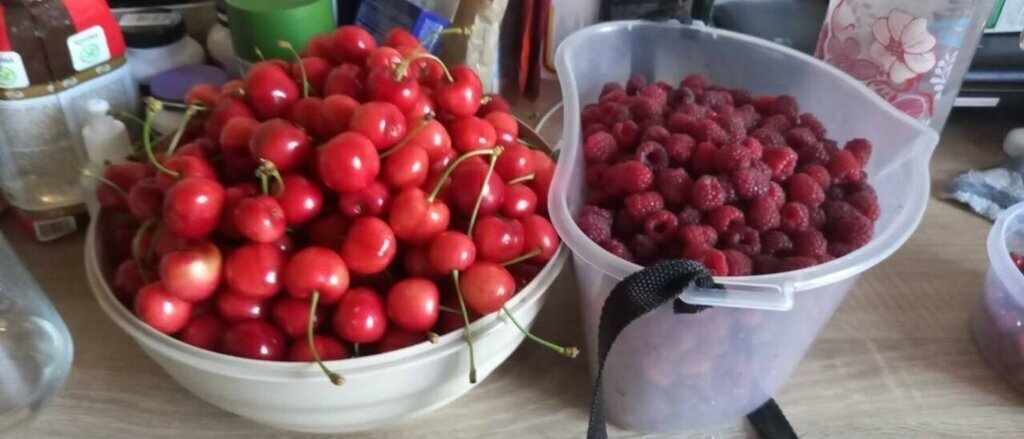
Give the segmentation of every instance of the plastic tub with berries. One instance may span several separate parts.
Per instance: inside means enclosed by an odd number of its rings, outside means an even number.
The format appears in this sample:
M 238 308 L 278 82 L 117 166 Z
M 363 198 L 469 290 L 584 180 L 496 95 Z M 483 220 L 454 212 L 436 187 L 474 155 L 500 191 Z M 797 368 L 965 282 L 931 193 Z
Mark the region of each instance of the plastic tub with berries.
M 683 301 L 714 307 L 695 315 L 675 315 L 670 305 L 658 309 L 626 328 L 611 349 L 604 371 L 606 411 L 611 421 L 628 429 L 646 432 L 672 432 L 714 425 L 744 416 L 765 403 L 783 385 L 828 320 L 863 272 L 886 259 L 910 237 L 924 213 L 930 186 L 928 163 L 939 136 L 900 112 L 857 81 L 829 65 L 779 45 L 727 31 L 675 23 L 615 22 L 588 27 L 568 37 L 555 56 L 564 98 L 564 137 L 548 204 L 555 227 L 573 253 L 590 370 L 595 372 L 598 322 L 609 291 L 623 278 L 660 259 L 685 257 L 705 264 L 725 290 L 680 290 Z
M 1024 202 L 1011 207 L 1002 213 L 989 233 L 987 244 L 990 266 L 986 276 L 980 304 L 971 317 L 971 325 L 974 341 L 982 355 L 995 370 L 1017 388 L 1024 389 L 1024 273 L 1024 214 Z

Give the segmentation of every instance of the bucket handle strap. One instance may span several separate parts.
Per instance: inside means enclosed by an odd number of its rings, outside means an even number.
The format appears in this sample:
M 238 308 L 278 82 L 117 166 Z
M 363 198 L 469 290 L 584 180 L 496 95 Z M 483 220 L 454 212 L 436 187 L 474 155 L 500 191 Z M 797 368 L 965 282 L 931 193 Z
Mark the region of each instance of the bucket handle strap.
M 673 311 L 678 314 L 696 314 L 710 308 L 706 306 L 688 304 L 677 298 L 681 290 L 692 285 L 702 288 L 719 288 L 703 265 L 692 260 L 670 260 L 646 268 L 630 275 L 612 289 L 602 308 L 598 333 L 598 370 L 592 402 L 587 439 L 607 439 L 604 403 L 603 374 L 605 361 L 612 345 L 622 331 L 635 320 L 673 300 Z M 775 401 L 771 399 L 746 417 L 763 439 L 798 439 L 796 433 Z

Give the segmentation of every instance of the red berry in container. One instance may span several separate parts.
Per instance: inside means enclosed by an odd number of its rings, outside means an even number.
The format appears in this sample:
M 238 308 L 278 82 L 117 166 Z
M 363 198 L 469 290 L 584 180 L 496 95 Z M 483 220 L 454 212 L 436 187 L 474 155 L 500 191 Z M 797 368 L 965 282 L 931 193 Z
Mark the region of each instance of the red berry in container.
M 498 311 L 512 296 L 515 292 L 515 282 L 513 276 L 503 267 L 499 264 L 488 261 L 478 261 L 465 270 L 459 277 L 459 286 L 467 307 L 474 312 L 482 314 L 488 314 Z
M 396 326 L 407 331 L 422 332 L 427 331 L 434 327 L 439 319 L 440 293 L 435 283 L 429 279 L 415 278 L 407 278 L 394 284 L 388 292 L 386 302 L 387 315 L 390 322 Z
M 383 271 L 394 259 L 397 249 L 397 241 L 394 233 L 387 223 L 375 217 L 361 217 L 354 220 L 348 230 L 348 236 L 341 247 L 341 255 L 347 266 L 352 272 L 360 274 L 374 274 Z
M 260 320 L 249 320 L 232 324 L 225 333 L 222 342 L 222 349 L 227 354 L 245 358 L 270 361 L 279 361 L 285 358 L 287 351 L 287 341 L 283 333 L 270 323 Z
M 257 299 L 266 299 L 274 296 L 281 290 L 283 282 L 284 256 L 275 245 L 256 243 L 237 248 L 228 255 L 226 262 L 224 274 L 228 287 L 236 294 Z
M 206 314 L 193 317 L 178 335 L 181 340 L 189 344 L 202 349 L 214 351 L 219 351 L 224 333 L 227 327 L 227 323 L 219 317 L 213 314 Z
M 283 283 L 289 295 L 297 299 L 310 299 L 314 293 L 319 293 L 319 303 L 332 304 L 340 300 L 349 287 L 350 277 L 347 267 L 342 258 L 333 250 L 322 247 L 311 246 L 304 248 L 289 259 L 285 267 Z
M 337 334 L 343 339 L 352 343 L 374 343 L 381 339 L 388 325 L 384 300 L 375 292 L 367 288 L 352 288 L 338 304 L 333 317 L 333 327 Z
M 333 337 L 320 334 L 313 334 L 313 343 L 317 354 L 322 361 L 340 360 L 348 358 L 350 355 L 347 348 L 339 341 Z M 316 358 L 310 348 L 308 343 L 298 342 L 292 344 L 288 356 L 289 361 L 302 362 L 313 362 Z
M 134 299 L 134 310 L 139 319 L 155 329 L 166 334 L 174 334 L 182 330 L 188 323 L 191 313 L 192 304 L 169 294 L 161 283 L 157 282 L 148 285 L 139 290 Z

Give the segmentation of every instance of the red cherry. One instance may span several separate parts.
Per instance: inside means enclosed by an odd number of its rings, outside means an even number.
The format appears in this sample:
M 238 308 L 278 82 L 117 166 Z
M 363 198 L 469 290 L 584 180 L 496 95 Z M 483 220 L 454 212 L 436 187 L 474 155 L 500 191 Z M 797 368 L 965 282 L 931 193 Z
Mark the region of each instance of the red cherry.
M 452 144 L 458 151 L 463 153 L 481 149 L 489 149 L 494 147 L 496 143 L 496 133 L 494 128 L 490 123 L 483 119 L 472 116 L 456 119 L 452 127 Z
M 349 358 L 349 353 L 346 347 L 338 340 L 330 336 L 318 334 L 314 334 L 313 341 L 316 351 L 322 361 L 340 360 Z M 288 357 L 290 361 L 299 362 L 314 362 L 316 359 L 310 349 L 308 342 L 296 342 L 292 344 Z
M 305 76 L 311 88 L 311 95 L 321 95 L 328 73 L 333 69 L 333 65 L 327 60 L 323 58 L 313 56 L 301 57 L 301 63 L 305 70 Z M 293 62 L 290 67 L 290 73 L 293 81 L 301 86 L 303 79 L 303 72 L 298 63 Z
M 409 31 L 402 27 L 393 27 L 386 35 L 384 41 L 384 46 L 397 47 L 401 47 L 405 46 L 412 47 L 416 47 L 420 45 L 419 39 Z
M 346 95 L 339 94 L 328 97 L 324 99 L 322 107 L 322 118 L 325 131 L 324 139 L 329 139 L 343 132 L 348 130 L 351 118 L 355 111 L 360 105 L 358 101 Z
M 426 181 L 429 170 L 429 158 L 425 149 L 415 145 L 405 145 L 393 153 L 384 163 L 383 172 L 383 179 L 391 187 L 397 189 L 420 186 Z
M 184 102 L 187 105 L 201 105 L 208 108 L 212 108 L 220 97 L 221 91 L 216 86 L 206 83 L 194 85 L 185 95 Z
M 362 65 L 371 52 L 377 48 L 377 43 L 373 36 L 367 31 L 359 26 L 351 25 L 345 25 L 336 29 L 333 35 L 333 46 L 332 59 L 336 62 L 348 62 Z
M 440 292 L 432 280 L 418 278 L 408 278 L 395 283 L 387 294 L 387 314 L 390 321 L 400 328 L 410 331 L 427 331 L 434 327 L 439 317 Z
M 186 178 L 195 178 L 216 179 L 216 172 L 210 163 L 205 159 L 189 155 L 183 156 L 179 156 L 175 155 L 162 161 L 163 166 L 168 169 L 177 173 L 177 177 L 165 172 L 158 172 L 155 177 L 156 183 L 162 188 L 167 189 L 174 185 L 176 182 Z
M 114 292 L 118 299 L 126 303 L 130 302 L 134 297 L 138 290 L 145 286 L 139 266 L 133 259 L 127 259 L 120 264 L 115 273 L 113 285 L 114 285 Z
M 445 231 L 433 239 L 430 245 L 428 257 L 433 268 L 439 273 L 449 273 L 454 270 L 463 270 L 470 266 L 476 259 L 477 251 L 472 239 L 462 232 L 454 231 Z
M 202 178 L 185 178 L 174 185 L 167 191 L 164 202 L 164 218 L 166 227 L 179 236 L 186 238 L 203 238 L 210 234 L 217 226 L 224 200 L 224 188 L 214 180 Z
M 455 82 L 443 82 L 435 88 L 435 97 L 439 108 L 443 111 L 457 117 L 474 116 L 480 107 L 483 94 L 481 81 L 473 69 L 465 65 L 458 65 L 449 69 Z
M 182 330 L 179 335 L 180 339 L 184 342 L 202 349 L 213 351 L 219 351 L 221 342 L 228 323 L 214 314 L 204 314 L 193 317 Z
M 403 190 L 395 197 L 389 217 L 389 223 L 397 237 L 413 244 L 425 244 L 429 242 L 436 236 L 448 228 L 450 220 L 450 212 L 447 206 L 439 200 L 429 201 L 425 192 L 419 188 L 411 187 Z
M 238 156 L 244 155 L 249 156 L 249 145 L 253 132 L 260 123 L 254 119 L 241 117 L 228 120 L 220 132 L 218 145 L 224 154 Z
M 496 163 L 495 170 L 501 178 L 507 181 L 526 176 L 535 172 L 535 169 L 532 150 L 524 145 L 517 143 L 505 148 Z
M 232 238 L 242 238 L 241 233 L 235 225 L 233 217 L 235 209 L 242 200 L 259 194 L 259 189 L 255 183 L 247 182 L 228 187 L 225 191 L 224 204 L 221 217 L 218 224 L 218 230 L 223 234 Z
M 370 100 L 392 103 L 402 113 L 404 122 L 404 115 L 413 109 L 419 100 L 420 86 L 415 77 L 406 73 L 401 79 L 397 78 L 395 69 L 388 67 L 378 67 L 370 72 L 367 78 L 367 93 Z
M 328 97 L 336 95 L 346 95 L 360 102 L 365 99 L 366 72 L 360 66 L 355 64 L 345 63 L 336 67 L 329 72 L 325 80 L 323 92 L 324 96 Z
M 411 277 L 432 278 L 440 276 L 442 274 L 435 271 L 429 260 L 429 247 L 417 246 L 406 248 L 403 259 L 403 265 L 406 275 Z
M 295 251 L 295 242 L 287 233 L 282 235 L 279 239 L 270 243 L 273 246 L 279 250 L 286 259 L 292 256 Z
M 238 248 L 229 254 L 226 263 L 225 276 L 228 287 L 236 294 L 259 299 L 271 298 L 280 291 L 283 281 L 284 256 L 278 248 L 270 244 L 250 244 Z
M 281 297 L 275 301 L 271 308 L 271 318 L 274 324 L 288 337 L 293 339 L 306 337 L 308 329 L 311 301 L 289 297 Z M 314 314 L 313 323 L 314 330 L 320 326 L 326 316 L 324 309 L 318 307 L 318 311 Z M 296 343 L 302 343 L 300 340 Z
M 493 216 L 489 216 L 479 220 L 475 226 L 473 239 L 480 259 L 501 263 L 515 258 L 523 253 L 524 247 L 524 228 L 520 222 L 512 219 L 505 219 Z
M 333 249 L 340 248 L 347 234 L 348 221 L 345 216 L 338 214 L 334 214 L 314 219 L 307 228 L 307 241 L 311 245 L 329 248 Z
M 333 51 L 333 34 L 328 33 L 326 34 L 318 34 L 311 37 L 303 51 L 303 56 L 311 56 L 321 58 L 327 60 L 331 60 Z
M 460 277 L 459 284 L 461 292 L 468 308 L 478 313 L 486 315 L 499 310 L 515 293 L 515 281 L 512 275 L 500 264 L 488 261 L 478 261 L 463 272 Z
M 535 214 L 522 219 L 521 221 L 524 229 L 524 240 L 525 244 L 524 249 L 527 252 L 537 250 L 541 250 L 538 255 L 529 260 L 533 262 L 544 262 L 549 260 L 556 254 L 560 242 L 557 234 L 554 228 L 548 220 L 541 216 Z
M 183 156 L 191 156 L 199 159 L 206 160 L 208 152 L 213 152 L 212 149 L 217 147 L 204 139 L 197 139 L 197 140 L 178 146 L 173 153 L 172 157 Z M 188 135 L 187 134 L 183 134 L 183 138 Z
M 365 188 L 376 179 L 380 169 L 380 162 L 379 155 L 372 142 L 363 135 L 352 132 L 347 132 L 335 137 L 319 148 L 319 155 L 317 161 L 319 174 L 325 185 L 338 192 L 352 192 Z
M 487 115 L 496 112 L 512 113 L 511 107 L 505 98 L 497 94 L 486 94 L 484 98 L 488 100 L 487 104 L 482 105 L 478 111 L 477 115 Z
M 159 276 L 162 281 L 165 292 L 179 299 L 191 302 L 198 302 L 209 298 L 218 288 L 221 278 L 222 257 L 219 247 L 209 242 L 202 242 L 189 248 L 170 252 L 162 257 L 159 266 Z
M 129 209 L 134 217 L 140 221 L 144 221 L 161 216 L 164 199 L 164 191 L 156 182 L 154 178 L 145 178 L 131 187 L 127 202 Z
M 496 111 L 487 114 L 484 119 L 493 126 L 497 135 L 497 143 L 507 148 L 518 144 L 519 126 L 517 119 L 510 113 L 501 111 Z
M 297 173 L 283 174 L 283 188 L 279 187 L 279 191 L 276 197 L 284 213 L 288 225 L 294 227 L 300 227 L 318 215 L 323 207 L 323 193 L 319 186 L 310 180 Z
M 244 80 L 245 99 L 258 117 L 263 120 L 282 117 L 286 115 L 291 106 L 301 98 L 301 92 L 298 86 L 290 77 L 284 68 L 270 63 L 266 64 L 259 64 L 250 69 Z
M 326 304 L 332 304 L 338 301 L 348 289 L 350 280 L 348 268 L 340 256 L 334 251 L 327 248 L 313 246 L 305 248 L 294 255 L 287 263 L 284 274 L 284 283 L 287 293 L 292 297 L 299 299 L 308 299 L 312 297 L 313 292 L 320 292 L 319 302 Z
M 383 217 L 387 215 L 391 205 L 391 194 L 387 187 L 379 181 L 373 181 L 370 185 L 360 190 L 353 192 L 342 193 L 338 198 L 339 209 L 340 213 L 350 218 L 362 216 L 368 216 Z
M 279 361 L 285 358 L 287 347 L 287 340 L 280 330 L 269 323 L 261 320 L 249 320 L 236 323 L 228 328 L 223 337 L 222 346 L 224 353 L 240 357 L 268 361 Z
M 276 199 L 267 195 L 263 195 L 242 199 L 233 210 L 232 219 L 236 229 L 246 238 L 254 242 L 263 243 L 270 243 L 276 241 L 285 234 L 287 223 L 284 211 Z
M 216 301 L 216 307 L 220 316 L 229 322 L 234 322 L 252 319 L 262 319 L 267 312 L 268 307 L 267 302 L 263 299 L 247 296 L 231 292 L 225 291 L 217 294 Z
M 479 210 L 479 215 L 492 215 L 500 209 L 505 195 L 505 183 L 494 171 L 487 180 L 488 166 L 481 163 L 464 162 L 452 174 L 451 181 L 452 187 L 461 188 L 452 192 L 453 200 L 456 207 L 467 215 L 471 215 L 476 204 L 479 194 L 483 194 Z
M 409 140 L 409 144 L 419 146 L 427 152 L 430 161 L 434 162 L 448 156 L 452 151 L 452 141 L 448 132 L 440 122 L 436 120 L 430 120 L 415 134 Z
M 147 166 L 139 162 L 125 162 L 108 165 L 104 170 L 102 174 L 103 178 L 115 184 L 120 190 L 120 191 L 104 183 L 97 184 L 97 200 L 102 207 L 121 209 L 127 207 L 129 201 L 123 196 L 122 192 L 128 192 L 140 181 L 147 177 L 149 173 Z
M 207 137 L 214 139 L 219 139 L 222 130 L 228 122 L 236 118 L 257 119 L 252 110 L 241 99 L 230 97 L 220 99 L 207 120 L 205 128 Z
M 373 143 L 376 148 L 380 150 L 393 146 L 406 135 L 406 126 L 404 114 L 393 104 L 386 102 L 368 102 L 357 108 L 350 119 L 349 130 L 362 134 Z
M 168 294 L 160 282 L 156 282 L 148 285 L 139 290 L 135 298 L 134 305 L 135 314 L 144 322 L 158 331 L 167 334 L 177 333 L 185 327 L 189 320 L 192 306 L 190 302 L 185 301 Z
M 349 269 L 354 273 L 365 274 L 373 274 L 383 271 L 394 259 L 397 249 L 397 244 L 395 236 L 388 224 L 376 217 L 360 217 L 355 220 L 349 229 L 348 236 L 341 248 L 341 255 Z
M 377 343 L 378 350 L 382 353 L 389 352 L 397 350 L 424 342 L 429 339 L 424 331 L 414 332 L 404 330 L 395 326 L 390 326 Z
M 354 343 L 374 343 L 382 337 L 387 327 L 387 321 L 384 302 L 376 292 L 367 288 L 352 288 L 339 303 L 333 317 L 333 326 L 338 335 L 344 340 Z
M 156 235 L 153 250 L 159 259 L 171 252 L 186 249 L 194 245 L 199 242 L 176 234 L 168 228 L 162 227 Z M 144 250 L 140 253 L 147 254 L 148 252 Z
M 239 97 L 244 95 L 244 82 L 239 79 L 234 79 L 226 82 L 221 86 L 221 99 Z
M 519 183 L 506 186 L 505 197 L 501 209 L 502 214 L 510 218 L 520 219 L 534 214 L 537 208 L 538 198 L 535 192 L 527 185 Z
M 370 52 L 366 60 L 365 66 L 367 70 L 372 71 L 379 68 L 392 68 L 400 63 L 403 58 L 400 52 L 392 47 L 388 47 L 386 45 L 377 48 Z
M 316 139 L 325 140 L 329 138 L 331 130 L 327 128 L 324 118 L 323 107 L 323 99 L 316 97 L 308 97 L 300 100 L 291 108 L 287 116 L 287 120 L 304 130 L 308 135 Z
M 535 173 L 535 178 L 531 181 L 530 185 L 536 194 L 539 201 L 537 208 L 538 213 L 547 213 L 548 194 L 555 171 L 555 163 L 547 154 L 539 150 L 533 150 Z
M 272 119 L 260 124 L 253 133 L 249 147 L 253 159 L 263 159 L 272 162 L 280 172 L 288 172 L 303 167 L 313 154 L 313 148 L 306 133 L 301 129 L 282 119 Z

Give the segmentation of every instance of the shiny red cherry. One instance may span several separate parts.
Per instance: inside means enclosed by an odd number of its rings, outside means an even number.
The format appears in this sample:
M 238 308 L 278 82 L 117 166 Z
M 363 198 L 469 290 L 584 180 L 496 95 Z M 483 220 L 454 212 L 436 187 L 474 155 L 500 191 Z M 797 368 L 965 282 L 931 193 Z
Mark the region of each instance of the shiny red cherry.
M 240 357 L 268 361 L 279 361 L 284 359 L 288 346 L 287 341 L 283 333 L 273 325 L 262 320 L 249 320 L 233 324 L 226 330 L 222 342 L 223 353 Z
M 419 39 L 409 31 L 402 27 L 394 27 L 385 35 L 384 46 L 397 47 L 401 47 L 405 46 L 412 47 L 416 47 L 420 45 Z
M 520 219 L 534 214 L 537 209 L 538 198 L 535 192 L 528 186 L 522 183 L 516 183 L 506 187 L 505 197 L 501 209 L 501 213 L 507 217 L 511 218 Z
M 457 151 L 464 153 L 481 149 L 489 149 L 494 147 L 496 143 L 496 133 L 493 125 L 483 119 L 473 116 L 469 116 L 456 119 L 452 127 L 451 134 L 452 144 Z
M 224 200 L 224 188 L 214 180 L 203 178 L 186 178 L 173 185 L 165 195 L 163 214 L 165 226 L 178 236 L 196 239 L 203 238 L 210 234 L 217 226 Z
M 165 227 L 161 227 L 155 236 L 152 250 L 159 259 L 171 252 L 186 249 L 198 243 L 199 241 L 183 237 L 174 233 L 170 228 Z M 149 250 L 143 249 L 139 252 L 145 254 L 149 254 Z M 145 242 L 145 238 L 141 241 Z
M 150 172 L 145 164 L 137 162 L 128 161 L 105 166 L 101 177 L 115 184 L 117 188 L 112 187 L 108 184 L 100 182 L 97 186 L 97 200 L 102 207 L 122 209 L 128 206 L 128 201 L 122 193 L 130 191 L 138 182 L 148 177 Z
M 403 59 L 402 54 L 392 47 L 382 46 L 371 51 L 366 60 L 365 66 L 367 70 L 372 71 L 379 68 L 392 68 L 400 63 Z
M 313 154 L 313 148 L 306 133 L 295 125 L 283 119 L 274 119 L 261 123 L 253 132 L 249 147 L 252 157 L 258 160 L 262 159 L 272 162 L 280 173 L 299 169 L 304 166 Z
M 320 334 L 314 334 L 313 342 L 317 354 L 322 361 L 340 360 L 348 358 L 350 356 L 347 348 L 339 341 L 333 337 Z M 307 342 L 298 341 L 292 344 L 288 357 L 289 361 L 300 362 L 312 362 L 316 360 Z
M 559 238 L 553 226 L 546 218 L 536 214 L 524 218 L 521 220 L 524 230 L 524 251 L 528 252 L 540 249 L 540 252 L 538 255 L 529 260 L 533 262 L 544 262 L 549 260 L 554 256 L 558 249 L 560 242 Z
M 533 150 L 534 157 L 535 177 L 529 184 L 536 194 L 539 201 L 537 207 L 537 211 L 541 213 L 547 213 L 548 195 L 551 183 L 553 179 L 555 170 L 555 163 L 547 154 L 539 150 Z
M 373 143 L 377 149 L 382 150 L 392 147 L 405 136 L 407 129 L 404 114 L 393 104 L 386 102 L 368 102 L 357 108 L 349 121 L 349 130 L 362 134 Z
M 327 60 L 323 58 L 312 56 L 301 57 L 302 66 L 305 70 L 305 76 L 311 89 L 310 96 L 318 96 L 322 95 L 323 90 L 327 75 L 333 69 L 333 65 Z M 303 79 L 303 70 L 298 63 L 293 62 L 290 67 L 290 73 L 292 78 L 301 88 Z
M 232 213 L 232 220 L 236 229 L 244 237 L 251 241 L 259 243 L 271 243 L 276 241 L 285 234 L 287 223 L 284 211 L 276 199 L 268 195 L 259 195 L 241 200 L 234 209 Z
M 280 291 L 283 285 L 284 256 L 278 248 L 270 244 L 249 244 L 236 249 L 228 255 L 224 274 L 229 288 L 236 294 L 259 299 L 264 299 L 272 297 Z
M 294 255 L 287 263 L 284 273 L 284 283 L 287 293 L 292 297 L 299 299 L 310 299 L 314 292 L 319 292 L 319 302 L 326 304 L 332 304 L 338 301 L 348 289 L 350 280 L 348 268 L 340 256 L 333 250 L 327 248 L 314 246 L 305 248 Z
M 500 208 L 505 196 L 505 183 L 495 171 L 487 178 L 488 166 L 481 163 L 465 162 L 455 169 L 451 178 L 452 186 L 460 190 L 452 190 L 452 196 L 455 206 L 466 215 L 472 214 L 478 198 L 482 192 L 482 199 L 479 209 L 479 215 L 491 215 L 497 212 Z
M 435 106 L 431 92 L 427 89 L 421 89 L 418 99 L 410 110 L 405 113 L 407 126 L 413 127 L 418 125 L 420 121 L 424 120 L 428 115 L 432 116 L 436 114 Z
M 443 82 L 435 88 L 435 98 L 440 110 L 457 117 L 474 116 L 480 107 L 483 94 L 481 81 L 473 69 L 465 65 L 459 65 L 449 68 L 454 82 Z
M 499 310 L 515 293 L 515 281 L 512 275 L 500 264 L 488 261 L 478 261 L 463 272 L 460 277 L 459 284 L 461 292 L 468 308 L 478 313 L 486 315 Z
M 409 139 L 409 144 L 420 146 L 426 151 L 431 162 L 443 159 L 452 152 L 452 140 L 448 132 L 440 122 L 436 120 L 430 120 L 415 134 Z
M 284 213 L 288 225 L 292 227 L 300 227 L 320 214 L 323 204 L 323 193 L 318 185 L 298 173 L 289 173 L 282 176 L 283 188 L 276 185 L 276 198 Z
M 411 277 L 434 278 L 444 274 L 436 271 L 430 263 L 429 258 L 429 246 L 412 246 L 404 249 L 403 266 L 406 275 Z
M 475 226 L 473 239 L 480 259 L 500 263 L 508 261 L 522 255 L 524 248 L 524 230 L 521 223 L 513 219 L 506 219 L 494 216 L 488 216 L 479 220 Z
M 329 72 L 325 80 L 323 94 L 326 97 L 337 95 L 346 95 L 358 101 L 362 101 L 365 99 L 366 73 L 363 68 L 355 64 L 345 63 L 336 67 Z
M 476 261 L 477 251 L 472 239 L 462 232 L 450 230 L 440 234 L 430 242 L 428 257 L 431 265 L 437 272 L 446 273 L 456 270 L 464 270 Z
M 439 200 L 429 201 L 426 194 L 422 189 L 411 187 L 401 191 L 394 199 L 388 221 L 396 236 L 413 244 L 427 244 L 436 236 L 448 228 L 450 220 L 450 211 L 446 204 Z
M 354 220 L 349 229 L 347 238 L 341 247 L 341 255 L 349 269 L 354 273 L 363 274 L 373 274 L 383 271 L 394 259 L 397 249 L 397 243 L 395 235 L 386 222 L 374 217 L 361 217 Z
M 404 115 L 413 109 L 419 100 L 420 86 L 416 78 L 404 71 L 400 73 L 404 76 L 400 78 L 393 67 L 379 67 L 372 70 L 367 78 L 367 94 L 370 100 L 392 103 Z
M 161 258 L 159 266 L 159 275 L 166 293 L 185 301 L 192 302 L 198 302 L 209 298 L 218 288 L 221 280 L 222 256 L 219 248 L 214 244 L 204 241 L 188 248 L 170 252 Z
M 222 152 L 226 155 L 239 156 L 244 155 L 249 156 L 249 144 L 253 133 L 260 124 L 257 120 L 251 118 L 239 117 L 230 120 L 225 124 L 220 132 L 219 140 L 218 144 Z
M 336 63 L 347 62 L 360 65 L 364 64 L 366 59 L 373 50 L 377 48 L 377 43 L 373 36 L 366 30 L 358 26 L 352 25 L 345 25 L 336 29 L 333 35 L 333 47 L 332 58 Z
M 341 214 L 349 218 L 355 218 L 361 216 L 366 216 L 385 217 L 389 212 L 391 205 L 391 193 L 383 183 L 375 180 L 368 186 L 357 191 L 343 193 L 338 196 L 338 207 Z
M 324 140 L 329 139 L 343 132 L 348 130 L 349 125 L 351 118 L 355 111 L 361 104 L 351 97 L 346 95 L 339 94 L 326 97 L 323 102 L 322 109 L 322 117 L 324 128 Z
M 234 220 L 234 210 L 242 200 L 255 196 L 259 193 L 259 189 L 255 183 L 250 182 L 246 182 L 225 188 L 225 198 L 221 216 L 218 222 L 218 231 L 228 237 L 241 239 L 242 235 L 235 225 Z
M 511 107 L 505 98 L 498 94 L 486 94 L 483 98 L 488 102 L 481 106 L 477 114 L 479 116 L 485 116 L 494 112 L 512 113 Z
M 497 143 L 507 148 L 512 146 L 518 144 L 519 129 L 519 125 L 517 120 L 511 113 L 499 111 L 488 113 L 484 118 L 493 126 L 497 135 Z
M 244 101 L 238 98 L 230 97 L 220 99 L 208 118 L 206 122 L 205 129 L 207 137 L 214 139 L 218 139 L 222 130 L 229 121 L 237 118 L 256 119 L 256 116 Z
M 332 60 L 333 46 L 333 33 L 325 33 L 312 36 L 307 43 L 305 48 L 302 52 L 302 56 L 311 56 L 321 58 L 329 61 Z
M 245 99 L 259 119 L 264 120 L 282 117 L 286 114 L 292 105 L 301 98 L 301 91 L 299 87 L 290 77 L 284 68 L 269 63 L 255 65 L 244 78 Z
M 187 324 L 190 317 L 192 307 L 191 303 L 180 299 L 167 293 L 160 281 L 148 285 L 139 290 L 134 301 L 134 310 L 136 315 L 141 320 L 158 331 L 167 334 L 174 334 L 182 330 Z
M 342 192 L 352 192 L 365 188 L 376 179 L 380 169 L 380 161 L 378 152 L 371 141 L 361 134 L 351 132 L 347 132 L 335 137 L 319 148 L 317 164 L 320 177 L 326 186 L 335 191 Z
M 228 291 L 223 291 L 217 294 L 215 303 L 219 315 L 229 322 L 234 322 L 252 319 L 261 319 L 265 317 L 268 311 L 267 301 L 264 299 L 246 296 Z
M 408 278 L 395 283 L 387 293 L 386 305 L 388 320 L 396 326 L 409 331 L 427 331 L 434 327 L 439 317 L 439 312 L 440 293 L 435 283 L 431 280 L 420 278 Z
M 315 139 L 325 140 L 330 137 L 330 130 L 327 128 L 323 113 L 323 100 L 318 97 L 308 97 L 299 100 L 290 110 L 287 116 L 287 120 L 304 130 L 307 134 Z
M 141 271 L 137 263 L 132 259 L 127 259 L 120 264 L 115 272 L 113 284 L 114 288 L 114 292 L 118 299 L 125 303 L 130 303 L 139 289 L 145 286 Z
M 182 156 L 176 155 L 166 159 L 162 163 L 164 167 L 179 174 L 175 176 L 165 172 L 158 172 L 155 176 L 156 183 L 163 189 L 169 188 L 179 181 L 186 178 L 197 178 L 216 179 L 216 171 L 206 159 L 190 155 Z
M 535 172 L 534 160 L 534 156 L 531 149 L 517 142 L 510 146 L 506 147 L 499 157 L 494 169 L 503 180 L 508 181 L 529 175 Z
M 132 186 L 128 194 L 127 204 L 130 211 L 134 217 L 140 221 L 144 221 L 156 218 L 160 216 L 162 211 L 164 196 L 164 190 L 156 183 L 155 179 L 147 177 Z
M 200 105 L 208 108 L 212 108 L 220 97 L 222 91 L 212 84 L 203 83 L 194 86 L 187 92 L 184 99 L 184 103 L 187 105 Z
M 298 299 L 291 297 L 281 297 L 275 301 L 271 308 L 270 314 L 272 322 L 288 337 L 293 339 L 298 338 L 303 338 L 303 341 L 296 341 L 296 343 L 303 343 L 305 336 L 307 335 L 311 302 L 305 299 Z M 313 327 L 315 331 L 320 326 L 326 317 L 325 309 L 319 307 L 313 318 Z
M 382 337 L 388 325 L 384 302 L 376 292 L 367 288 L 352 288 L 339 303 L 333 317 L 333 326 L 337 334 L 344 340 L 354 343 L 374 343 Z
M 426 180 L 429 172 L 429 158 L 425 149 L 417 145 L 407 144 L 396 151 L 384 161 L 382 173 L 383 179 L 391 188 L 398 189 L 421 186 Z
M 211 314 L 203 314 L 192 318 L 179 334 L 179 338 L 184 342 L 202 349 L 213 351 L 219 351 L 223 335 L 227 327 L 227 323 L 217 315 Z

